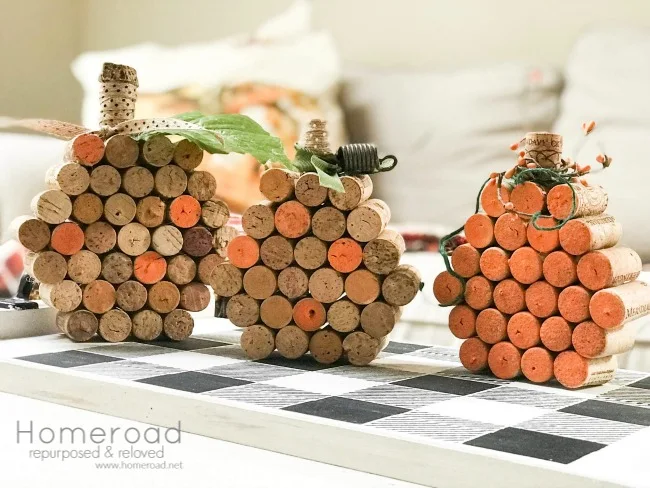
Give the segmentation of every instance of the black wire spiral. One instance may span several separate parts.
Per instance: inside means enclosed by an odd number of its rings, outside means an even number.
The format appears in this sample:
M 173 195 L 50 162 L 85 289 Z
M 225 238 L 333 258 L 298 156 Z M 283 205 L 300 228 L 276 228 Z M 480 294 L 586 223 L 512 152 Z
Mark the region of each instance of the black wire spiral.
M 397 164 L 397 158 L 391 154 L 379 159 L 377 147 L 375 145 L 366 143 L 356 143 L 354 144 L 347 144 L 339 147 L 337 154 L 337 158 L 341 167 L 342 173 L 350 175 L 359 174 L 369 174 L 388 171 L 392 170 Z M 384 164 L 387 160 L 388 164 Z

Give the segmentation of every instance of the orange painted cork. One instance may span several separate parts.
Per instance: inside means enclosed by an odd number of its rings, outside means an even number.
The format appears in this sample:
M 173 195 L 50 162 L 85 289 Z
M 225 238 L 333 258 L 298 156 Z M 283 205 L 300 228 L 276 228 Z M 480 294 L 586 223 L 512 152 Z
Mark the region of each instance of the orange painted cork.
M 575 255 L 581 255 L 593 250 L 597 250 L 611 247 L 617 244 L 621 237 L 622 233 L 622 227 L 612 216 L 606 215 L 596 215 L 598 216 L 585 217 L 571 220 L 562 227 L 559 232 L 560 243 L 563 249 L 570 254 Z
M 228 262 L 225 262 L 217 266 L 216 266 L 212 273 L 210 283 L 216 295 L 224 297 L 230 297 L 240 293 L 243 287 L 243 274 L 241 270 Z
M 327 312 L 327 321 L 334 330 L 345 333 L 351 332 L 358 328 L 360 324 L 360 315 L 361 317 L 360 307 L 349 300 L 345 299 L 342 299 L 332 303 Z
M 488 356 L 488 364 L 491 371 L 497 378 L 504 379 L 513 379 L 521 374 L 521 351 L 510 342 L 500 342 L 491 347 Z
M 297 359 L 304 355 L 308 351 L 309 347 L 310 334 L 307 332 L 294 325 L 289 325 L 278 330 L 275 339 L 275 345 L 279 354 L 284 357 L 290 359 Z
M 564 288 L 576 282 L 578 278 L 577 273 L 577 258 L 563 251 L 554 251 L 545 257 L 543 264 L 543 274 L 546 281 L 555 287 Z
M 510 277 L 509 259 L 510 253 L 498 247 L 491 247 L 485 250 L 484 250 L 480 257 L 479 264 L 481 273 L 487 278 L 492 281 L 501 281 Z
M 274 295 L 265 299 L 260 306 L 260 318 L 265 325 L 274 329 L 280 329 L 290 324 L 293 314 L 293 308 L 291 302 L 286 298 L 280 295 Z
M 190 228 L 197 224 L 201 216 L 202 207 L 199 201 L 189 195 L 181 195 L 175 198 L 174 198 L 169 206 L 169 220 L 175 225 L 182 228 Z
M 226 316 L 233 324 L 239 327 L 247 327 L 257 323 L 259 319 L 259 302 L 246 294 L 242 293 L 234 296 L 229 299 L 226 308 Z
M 554 375 L 554 356 L 548 351 L 541 347 L 532 347 L 524 352 L 521 358 L 521 369 L 524 376 L 529 380 L 535 383 L 544 383 L 553 379 Z
M 456 304 L 463 296 L 463 284 L 460 279 L 452 275 L 449 272 L 445 271 L 439 274 L 438 274 L 433 283 L 433 292 L 436 299 L 440 305 L 446 306 Z
M 479 251 L 470 244 L 466 243 L 461 245 L 454 249 L 451 258 L 452 267 L 456 273 L 465 278 L 470 278 L 480 273 L 480 261 L 481 255 Z
M 322 327 L 326 321 L 326 310 L 322 303 L 313 298 L 303 298 L 296 303 L 293 309 L 293 320 L 297 326 L 306 331 L 315 331 Z
M 497 242 L 501 247 L 509 251 L 513 251 L 527 244 L 527 223 L 520 217 L 513 213 L 506 213 L 500 217 L 494 225 L 494 235 Z
M 577 353 L 586 358 L 599 358 L 623 353 L 631 350 L 634 345 L 636 333 L 636 328 L 635 324 L 630 323 L 616 329 L 603 329 L 591 321 L 585 321 L 575 327 L 572 337 L 572 343 L 574 348 Z
M 555 358 L 554 365 L 554 374 L 556 378 L 564 387 L 572 389 L 584 387 L 601 385 L 608 382 L 614 377 L 617 367 L 617 363 L 616 356 L 612 356 L 594 359 L 588 359 L 581 356 L 576 351 L 564 351 Z
M 490 349 L 490 346 L 482 341 L 477 337 L 472 337 L 467 339 L 461 344 L 459 352 L 459 357 L 462 364 L 466 369 L 472 372 L 477 372 L 485 370 L 488 366 L 488 357 Z
M 516 281 L 511 279 L 507 279 L 502 281 L 495 286 L 493 295 L 495 307 L 503 313 L 511 315 L 523 310 L 526 306 L 525 301 L 525 287 Z
M 540 333 L 541 325 L 539 319 L 529 312 L 523 311 L 512 316 L 508 322 L 507 329 L 507 335 L 510 341 L 518 348 L 524 350 L 537 346 L 540 342 Z
M 590 319 L 589 305 L 591 298 L 591 293 L 583 287 L 577 285 L 573 285 L 566 288 L 561 291 L 558 297 L 558 309 L 563 318 L 572 323 L 578 323 Z
M 240 235 L 231 240 L 227 248 L 227 252 L 228 258 L 233 265 L 244 269 L 252 267 L 259 261 L 260 253 L 259 245 L 256 240 L 246 235 Z
M 378 199 L 371 199 L 362 203 L 357 207 L 351 211 L 347 218 L 347 230 L 351 237 L 360 242 L 368 242 L 378 237 L 382 232 L 390 220 L 391 216 L 390 209 L 386 203 Z
M 528 310 L 537 317 L 544 318 L 549 317 L 557 313 L 558 309 L 558 304 L 559 290 L 548 283 L 544 281 L 538 281 L 527 287 L 525 294 L 525 300 Z
M 319 177 L 317 173 L 304 173 L 297 179 L 295 186 L 295 195 L 297 200 L 304 205 L 310 207 L 317 207 L 324 203 L 327 199 L 328 193 L 328 189 L 320 185 L 319 181 Z
M 77 136 L 68 143 L 65 150 L 64 157 L 65 161 L 75 162 L 85 166 L 93 166 L 102 160 L 105 152 L 105 147 L 104 142 L 97 134 L 85 133 Z
M 483 276 L 475 276 L 468 280 L 465 286 L 464 298 L 466 303 L 475 310 L 482 310 L 491 306 L 493 302 L 493 295 L 494 285 Z
M 496 309 L 494 308 L 487 308 L 479 313 L 476 319 L 476 332 L 479 338 L 484 342 L 488 344 L 495 344 L 506 339 L 507 335 L 508 317 Z
M 650 311 L 650 286 L 644 282 L 636 281 L 619 286 L 598 291 L 593 296 L 589 304 L 589 311 L 593 321 L 602 328 L 611 329 L 617 328 L 626 323 L 640 317 L 647 315 Z
M 278 289 L 283 295 L 290 299 L 295 299 L 303 296 L 308 292 L 309 282 L 309 278 L 303 269 L 295 266 L 290 266 L 281 271 L 278 276 Z
M 363 250 L 363 261 L 366 268 L 375 273 L 382 274 L 388 274 L 399 265 L 400 258 L 405 251 L 406 247 L 404 239 L 399 232 L 389 229 L 385 229 L 379 236 L 366 244 Z
M 503 183 L 500 189 L 501 197 L 501 201 L 499 200 L 497 190 L 497 179 L 493 178 L 486 185 L 481 194 L 480 201 L 481 207 L 486 214 L 491 217 L 497 218 L 505 213 L 504 203 L 510 202 L 510 187 Z
M 316 331 L 311 337 L 309 345 L 309 350 L 312 357 L 318 362 L 322 364 L 330 364 L 334 363 L 341 358 L 343 351 L 341 335 L 337 332 L 330 328 L 326 328 L 321 330 Z
M 135 258 L 134 263 L 134 275 L 137 280 L 144 284 L 153 284 L 159 282 L 164 278 L 167 271 L 167 262 L 161 255 L 154 251 L 147 251 Z
M 624 247 L 615 247 L 591 252 L 580 258 L 577 267 L 577 274 L 581 284 L 587 288 L 594 291 L 609 287 L 615 287 L 628 282 L 634 281 L 640 274 L 642 267 L 642 263 L 640 257 L 634 250 Z
M 320 268 L 313 273 L 309 279 L 309 291 L 313 298 L 323 303 L 332 303 L 339 299 L 344 291 L 344 280 L 341 274 L 335 270 L 330 268 Z
M 513 252 L 509 260 L 509 267 L 513 278 L 523 284 L 531 284 L 542 278 L 543 274 L 542 268 L 544 259 L 539 253 L 531 247 L 526 246 L 518 249 Z
M 314 270 L 323 266 L 328 261 L 328 249 L 326 243 L 314 236 L 309 236 L 298 241 L 293 252 L 296 263 L 301 267 L 308 270 Z
M 240 338 L 240 344 L 246 355 L 253 360 L 260 360 L 269 357 L 275 349 L 275 331 L 263 325 L 253 325 L 244 329 Z
M 242 216 L 242 228 L 246 234 L 256 239 L 263 239 L 271 235 L 275 231 L 274 212 L 269 202 L 252 205 L 246 209 Z
M 50 244 L 53 250 L 65 256 L 70 256 L 80 251 L 83 247 L 85 238 L 84 233 L 80 226 L 78 224 L 71 222 L 65 222 L 58 225 L 52 230 Z
M 266 199 L 272 202 L 277 203 L 283 202 L 291 199 L 294 195 L 295 183 L 300 174 L 277 168 L 272 168 L 267 170 L 261 175 L 260 182 L 260 190 Z
M 349 274 L 345 279 L 344 289 L 347 296 L 352 302 L 361 305 L 367 305 L 375 301 L 379 296 L 381 292 L 381 282 L 378 276 L 365 269 L 360 269 Z
M 311 228 L 313 235 L 326 242 L 332 242 L 343 236 L 346 230 L 346 217 L 343 212 L 333 207 L 322 207 L 313 214 Z
M 563 317 L 557 316 L 553 316 L 544 320 L 539 331 L 540 339 L 544 346 L 551 351 L 560 352 L 570 348 L 572 344 L 572 338 L 573 328 Z
M 360 245 L 354 240 L 350 238 L 340 238 L 332 243 L 329 248 L 327 255 L 328 262 L 332 268 L 342 273 L 350 273 L 359 267 L 363 259 L 363 251 Z
M 309 232 L 311 225 L 311 216 L 310 212 L 306 206 L 295 200 L 291 200 L 282 204 L 277 208 L 274 216 L 275 226 L 278 232 L 284 236 L 290 238 L 298 238 L 303 236 Z
M 542 217 L 536 220 L 536 225 L 543 230 L 536 229 L 532 223 L 529 223 L 526 230 L 528 243 L 534 249 L 542 253 L 549 253 L 559 248 L 560 247 L 559 234 L 559 229 L 549 230 L 544 230 L 551 228 L 558 223 L 555 219 L 547 217 Z
M 348 211 L 352 210 L 370 198 L 373 190 L 373 184 L 369 175 L 361 176 L 342 176 L 341 182 L 344 188 L 345 192 L 337 192 L 330 189 L 328 194 L 331 204 L 339 210 Z
M 114 307 L 116 299 L 116 294 L 114 286 L 109 282 L 102 280 L 95 280 L 84 287 L 83 292 L 83 305 L 90 311 L 97 314 L 102 314 L 107 312 Z
M 608 196 L 602 187 L 598 185 L 593 185 L 585 186 L 581 184 L 572 184 L 571 187 L 567 184 L 554 186 L 549 192 L 547 198 L 547 204 L 549 212 L 552 216 L 559 220 L 570 217 L 573 204 L 573 195 L 572 186 L 575 193 L 576 202 L 575 205 L 575 211 L 572 218 L 600 215 L 606 211 L 608 203 Z
M 455 337 L 463 339 L 476 335 L 476 326 L 477 312 L 467 305 L 459 304 L 454 307 L 450 312 L 448 322 L 450 330 Z
M 276 274 L 270 269 L 265 266 L 253 266 L 246 271 L 243 277 L 243 285 L 245 292 L 255 299 L 263 300 L 274 294 L 277 289 L 277 281 Z
M 542 212 L 546 206 L 546 193 L 542 187 L 531 181 L 527 181 L 514 187 L 511 192 L 510 199 L 516 211 L 532 215 L 537 212 Z
M 464 232 L 467 240 L 474 248 L 481 249 L 491 246 L 494 242 L 494 223 L 492 219 L 485 214 L 478 213 L 473 215 L 468 218 L 464 226 Z

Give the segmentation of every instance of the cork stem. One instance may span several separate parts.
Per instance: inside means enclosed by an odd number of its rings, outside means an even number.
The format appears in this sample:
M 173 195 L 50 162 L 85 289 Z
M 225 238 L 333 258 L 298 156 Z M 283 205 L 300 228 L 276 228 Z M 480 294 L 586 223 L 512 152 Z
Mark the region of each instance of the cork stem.
M 326 121 L 319 119 L 312 119 L 309 123 L 309 128 L 305 134 L 302 146 L 307 150 L 315 154 L 322 155 L 327 155 L 332 153 L 329 143 L 328 134 L 326 128 Z
M 107 128 L 114 127 L 120 123 L 134 119 L 135 105 L 137 98 L 137 92 L 138 82 L 136 70 L 128 66 L 110 63 L 104 63 L 99 80 L 101 85 L 100 92 L 100 128 Z

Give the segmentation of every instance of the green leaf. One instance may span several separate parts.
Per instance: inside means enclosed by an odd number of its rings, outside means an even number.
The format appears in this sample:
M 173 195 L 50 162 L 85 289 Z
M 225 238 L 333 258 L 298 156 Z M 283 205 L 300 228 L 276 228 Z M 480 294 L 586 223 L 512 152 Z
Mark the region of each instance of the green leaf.
M 311 159 L 311 163 L 315 169 L 319 177 L 319 181 L 320 185 L 342 193 L 346 191 L 343 186 L 337 171 L 338 167 L 329 163 L 316 155 L 312 155 Z
M 155 135 L 176 135 L 184 138 L 196 144 L 204 150 L 212 154 L 226 154 L 230 151 L 226 150 L 223 143 L 222 143 L 214 132 L 207 130 L 172 129 L 171 129 L 164 129 L 160 130 L 147 132 L 141 134 L 136 138 L 145 140 Z

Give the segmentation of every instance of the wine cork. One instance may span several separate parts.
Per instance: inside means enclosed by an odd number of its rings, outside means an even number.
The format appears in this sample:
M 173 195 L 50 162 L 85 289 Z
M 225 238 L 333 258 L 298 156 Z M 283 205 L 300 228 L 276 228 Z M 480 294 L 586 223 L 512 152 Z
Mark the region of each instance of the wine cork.
M 272 234 L 275 229 L 274 216 L 274 212 L 269 203 L 261 203 L 248 207 L 242 216 L 242 228 L 247 235 L 256 239 L 264 239 Z
M 634 250 L 624 247 L 617 247 L 591 252 L 580 258 L 577 267 L 577 275 L 579 280 L 582 285 L 591 290 L 596 291 L 608 287 L 615 287 L 635 280 L 639 276 L 642 269 L 642 262 L 639 256 Z
M 545 318 L 558 313 L 558 304 L 559 290 L 548 283 L 544 281 L 538 281 L 527 287 L 525 294 L 525 300 L 528 310 L 537 317 Z
M 536 163 L 541 167 L 546 168 L 560 168 L 563 164 L 561 158 L 562 154 L 563 142 L 562 136 L 557 134 L 545 132 L 528 132 L 525 137 L 525 144 L 524 146 L 526 159 Z
M 295 196 L 298 201 L 304 205 L 310 207 L 317 207 L 324 203 L 327 199 L 328 193 L 328 189 L 320 185 L 318 173 L 304 173 L 297 179 L 295 186 Z
M 309 231 L 311 224 L 311 216 L 307 207 L 295 200 L 291 200 L 281 204 L 275 211 L 274 220 L 275 226 L 279 233 L 288 238 L 298 238 L 304 235 Z
M 260 266 L 254 266 L 246 271 L 243 277 L 243 287 L 246 293 L 252 297 L 259 300 L 263 300 L 274 294 L 277 289 L 277 281 L 276 274 L 270 269 L 265 266 L 258 265 Z
M 90 182 L 90 175 L 87 169 L 75 163 L 65 163 L 51 168 L 47 172 L 45 182 L 48 188 L 62 191 L 69 196 L 75 196 L 83 193 L 88 189 Z
M 326 320 L 326 311 L 324 305 L 314 298 L 303 298 L 296 303 L 293 308 L 293 320 L 297 326 L 306 331 L 313 331 L 317 330 L 325 324 Z
M 63 255 L 68 256 L 76 253 L 82 249 L 85 237 L 82 229 L 78 224 L 71 222 L 65 222 L 58 225 L 52 230 L 50 244 L 53 250 Z
M 188 256 L 183 254 L 179 254 L 171 258 L 167 264 L 166 276 L 169 280 L 178 285 L 184 285 L 193 281 L 197 274 L 197 266 L 194 260 Z
M 510 253 L 498 247 L 490 247 L 483 251 L 481 254 L 479 262 L 480 272 L 487 278 L 492 281 L 501 281 L 511 276 L 510 275 L 509 261 Z
M 312 231 L 315 236 L 324 241 L 328 242 L 332 242 L 343 236 L 346 230 L 346 215 L 341 211 L 332 207 L 323 207 L 316 211 L 312 218 Z
M 125 254 L 118 252 L 114 252 L 105 256 L 102 261 L 101 272 L 103 278 L 110 283 L 115 284 L 120 284 L 130 279 L 133 274 L 133 263 L 131 258 Z
M 525 299 L 525 289 L 521 284 L 514 280 L 510 279 L 506 279 L 498 283 L 494 288 L 493 296 L 494 304 L 498 310 L 506 314 L 512 315 L 523 310 L 526 306 Z
M 209 285 L 211 281 L 211 277 L 213 272 L 216 267 L 224 262 L 226 259 L 216 254 L 208 254 L 200 259 L 198 266 L 197 276 L 199 280 L 204 284 Z
M 514 209 L 518 212 L 529 214 L 533 214 L 544 210 L 546 206 L 546 193 L 540 185 L 530 181 L 526 181 L 512 188 L 510 196 L 510 202 L 514 205 Z
M 481 340 L 488 344 L 495 344 L 504 340 L 507 338 L 508 317 L 495 308 L 486 308 L 480 312 L 476 318 L 476 333 Z
M 359 267 L 363 259 L 363 251 L 360 245 L 354 240 L 350 238 L 340 238 L 331 244 L 327 253 L 327 258 L 331 267 L 342 273 L 350 273 Z
M 482 310 L 490 307 L 493 303 L 493 297 L 494 285 L 483 276 L 475 276 L 468 280 L 465 286 L 464 298 L 466 303 L 475 310 Z M 512 280 L 506 280 L 498 284 L 506 283 Z
M 336 362 L 342 357 L 343 353 L 342 339 L 339 333 L 330 328 L 327 328 L 317 331 L 312 335 L 309 344 L 309 350 L 311 355 L 318 363 L 325 364 L 331 364 Z
M 480 273 L 480 259 L 481 255 L 479 251 L 470 244 L 466 243 L 459 246 L 452 252 L 451 259 L 452 267 L 456 273 L 465 278 L 470 278 Z
M 86 309 L 97 314 L 102 314 L 114 307 L 116 300 L 116 294 L 114 286 L 110 283 L 104 280 L 95 280 L 84 287 L 83 294 L 83 303 Z
M 274 270 L 281 270 L 287 267 L 293 262 L 294 256 L 294 251 L 292 243 L 284 237 L 277 235 L 267 238 L 261 245 L 259 251 L 260 258 L 265 265 Z
M 378 237 L 385 228 L 391 217 L 390 209 L 386 203 L 378 199 L 370 199 L 360 205 L 350 212 L 347 218 L 347 230 L 351 237 L 360 242 L 368 242 Z
M 210 283 L 216 295 L 224 297 L 231 297 L 239 293 L 243 287 L 243 274 L 241 270 L 228 262 L 225 262 L 215 267 L 210 278 Z
M 344 289 L 348 298 L 355 303 L 361 305 L 367 305 L 375 301 L 381 293 L 381 282 L 378 276 L 365 269 L 361 269 L 350 273 L 345 279 Z
M 141 155 L 143 161 L 151 166 L 160 167 L 164 166 L 170 163 L 173 157 L 175 148 L 171 141 L 165 135 L 156 135 L 149 138 L 142 144 Z
M 570 254 L 575 255 L 581 255 L 593 250 L 597 250 L 611 247 L 617 244 L 621 237 L 622 233 L 622 227 L 612 216 L 604 215 L 599 215 L 571 220 L 562 227 L 559 232 L 560 243 L 563 249 Z
M 513 251 L 526 245 L 527 243 L 527 234 L 526 230 L 527 225 L 525 221 L 517 215 L 513 213 L 506 213 L 499 218 L 494 225 L 494 233 L 497 243 L 506 250 Z
M 107 162 L 113 166 L 120 169 L 128 168 L 136 165 L 138 160 L 140 149 L 138 143 L 131 136 L 123 134 L 119 134 L 111 137 L 106 141 L 105 150 L 105 157 Z
M 344 333 L 353 332 L 360 324 L 360 320 L 361 314 L 359 306 L 346 299 L 342 299 L 332 303 L 327 312 L 327 321 L 334 330 Z
M 63 222 L 70 217 L 72 210 L 72 203 L 68 195 L 59 190 L 46 190 L 36 195 L 31 202 L 31 210 L 37 218 L 49 224 L 57 225 Z
M 134 312 L 140 310 L 145 306 L 148 296 L 146 288 L 140 283 L 136 281 L 130 280 L 119 285 L 116 290 L 116 303 L 118 307 L 128 312 Z M 160 323 L 162 325 L 162 319 Z
M 169 313 L 178 307 L 180 302 L 180 292 L 177 286 L 168 281 L 159 281 L 149 288 L 147 303 L 150 308 L 155 311 L 162 314 Z
M 544 383 L 554 379 L 553 367 L 554 363 L 554 356 L 548 351 L 541 347 L 532 347 L 524 352 L 521 358 L 521 369 L 524 376 L 529 380 L 535 383 Z
M 129 196 L 118 192 L 107 199 L 104 206 L 104 215 L 107 221 L 116 226 L 123 226 L 129 223 L 134 219 L 136 212 L 136 202 Z
M 532 223 L 529 223 L 526 230 L 528 243 L 534 249 L 542 253 L 549 253 L 559 248 L 560 246 L 558 229 L 550 230 L 546 230 L 556 225 L 557 221 L 548 217 L 542 217 L 536 220 L 536 225 L 543 230 L 537 230 Z
M 590 318 L 589 304 L 591 297 L 591 293 L 581 286 L 574 285 L 568 287 L 561 291 L 558 297 L 558 309 L 562 317 L 569 322 L 578 323 L 586 320 Z
M 61 331 L 70 339 L 77 342 L 85 342 L 94 337 L 98 330 L 99 322 L 96 316 L 91 312 L 84 310 L 78 310 L 71 312 L 58 312 L 56 316 L 56 322 Z
M 576 351 L 564 351 L 555 358 L 554 365 L 554 374 L 556 378 L 564 387 L 572 389 L 584 387 L 601 385 L 613 379 L 617 368 L 617 363 L 616 356 L 612 356 L 594 359 L 588 359 L 581 356 Z
M 343 341 L 343 350 L 350 364 L 358 366 L 367 365 L 377 357 L 381 350 L 384 344 L 381 339 L 374 338 L 364 332 L 356 331 L 347 335 Z
M 455 304 L 463 297 L 464 286 L 460 279 L 452 275 L 449 272 L 445 271 L 437 275 L 433 284 L 433 292 L 436 299 L 442 307 Z
M 39 290 L 41 300 L 51 307 L 61 312 L 71 312 L 78 308 L 82 301 L 82 291 L 78 284 L 70 280 L 64 280 L 54 284 L 49 284 L 41 283 Z
M 199 166 L 203 159 L 204 151 L 196 144 L 186 139 L 184 139 L 175 143 L 172 159 L 174 163 L 186 171 L 190 172 Z
M 485 186 L 480 197 L 480 202 L 483 212 L 491 217 L 497 218 L 505 213 L 504 203 L 509 202 L 510 200 L 510 187 L 503 183 L 500 189 L 501 201 L 499 199 L 498 194 L 497 179 L 493 177 Z
M 406 248 L 405 242 L 401 234 L 393 230 L 385 229 L 377 238 L 372 240 L 365 245 L 363 251 L 363 261 L 366 268 L 375 273 L 380 274 L 388 274 L 399 265 L 400 259 Z
M 465 237 L 472 246 L 478 249 L 482 249 L 491 246 L 494 242 L 494 223 L 492 219 L 485 214 L 478 213 L 469 217 L 465 223 L 464 228 Z
M 204 225 L 210 228 L 219 228 L 227 224 L 230 217 L 230 212 L 227 204 L 221 200 L 212 200 L 203 203 L 201 209 L 201 220 Z
M 135 278 L 143 284 L 153 284 L 159 282 L 164 278 L 167 271 L 167 262 L 161 255 L 154 251 L 147 251 L 135 258 L 134 263 L 134 269 L 133 273 Z
M 604 189 L 598 185 L 593 185 L 585 186 L 581 184 L 565 184 L 553 187 L 549 192 L 547 198 L 547 204 L 549 212 L 552 216 L 559 220 L 566 219 L 571 215 L 571 211 L 573 207 L 573 194 L 575 191 L 575 210 L 572 218 L 600 215 L 606 211 L 608 203 L 608 196 Z
M 377 338 L 381 338 L 388 335 L 393 329 L 397 323 L 401 315 L 401 311 L 399 307 L 393 306 L 380 301 L 376 301 L 363 308 L 360 317 L 360 324 L 364 332 L 373 337 Z
M 253 360 L 260 360 L 269 357 L 275 349 L 275 331 L 262 325 L 253 325 L 243 330 L 240 340 L 241 346 L 247 356 Z
M 245 235 L 240 235 L 233 238 L 228 245 L 227 250 L 228 258 L 232 264 L 240 268 L 246 269 L 251 267 L 259 261 L 260 253 L 260 248 L 258 243 L 252 237 Z
M 184 244 L 183 235 L 179 229 L 171 225 L 163 225 L 163 226 L 156 228 L 151 235 L 151 246 L 155 251 L 164 256 L 172 256 L 178 254 L 182 249 Z M 212 235 L 208 232 L 209 236 L 208 238 L 209 250 L 212 250 Z
M 107 165 L 101 165 L 92 170 L 90 177 L 90 187 L 95 194 L 102 196 L 109 196 L 118 192 L 121 186 L 121 175 L 114 167 Z
M 98 331 L 100 336 L 105 340 L 112 343 L 125 341 L 131 333 L 132 327 L 132 322 L 130 317 L 126 312 L 116 309 L 112 309 L 100 317 Z
M 275 341 L 275 345 L 279 354 L 284 357 L 290 359 L 297 359 L 304 355 L 308 351 L 310 336 L 307 332 L 294 325 L 289 325 L 282 328 L 276 333 Z
M 170 339 L 176 341 L 182 341 L 190 337 L 193 331 L 194 325 L 194 321 L 190 313 L 184 310 L 177 309 L 172 311 L 164 317 L 163 324 L 163 333 Z
M 213 247 L 217 255 L 226 258 L 228 254 L 228 247 L 230 243 L 233 239 L 239 235 L 239 231 L 234 227 L 229 225 L 225 225 L 220 228 L 216 229 L 213 233 Z
M 603 329 L 591 321 L 585 321 L 575 327 L 572 337 L 572 343 L 574 348 L 577 353 L 586 358 L 599 358 L 623 353 L 631 350 L 634 345 L 636 333 L 636 326 L 632 322 L 616 329 Z
M 540 339 L 543 345 L 551 351 L 560 352 L 570 348 L 572 344 L 572 327 L 563 317 L 557 316 L 553 316 L 544 320 L 539 331 Z
M 540 342 L 540 334 L 541 324 L 539 319 L 529 312 L 521 311 L 509 318 L 507 329 L 507 335 L 512 344 L 521 349 L 526 350 L 538 345 Z
M 259 318 L 259 306 L 258 302 L 247 294 L 237 294 L 229 299 L 226 308 L 226 316 L 233 324 L 239 327 L 248 327 L 258 322 Z
M 513 278 L 523 284 L 531 284 L 541 279 L 543 275 L 543 258 L 538 252 L 531 247 L 526 246 L 518 249 L 513 252 L 509 260 L 510 271 Z
M 90 133 L 85 133 L 76 136 L 67 144 L 64 153 L 64 157 L 65 161 L 77 163 L 86 166 L 92 166 L 98 163 L 103 158 L 105 151 L 105 146 L 103 141 L 98 135 Z
M 12 223 L 12 232 L 16 237 L 20 244 L 30 251 L 35 252 L 41 251 L 49 244 L 50 238 L 50 230 L 48 226 L 44 221 L 26 216 L 15 219 Z
M 320 268 L 328 261 L 328 249 L 326 243 L 314 236 L 310 236 L 301 239 L 296 244 L 294 251 L 294 258 L 297 264 L 304 269 L 313 270 Z
M 382 294 L 385 301 L 392 305 L 401 306 L 406 305 L 412 301 L 420 290 L 421 282 L 421 276 L 418 270 L 413 266 L 405 264 L 398 266 L 385 277 L 382 284 Z
M 340 178 L 345 192 L 340 192 L 330 189 L 328 195 L 331 204 L 338 209 L 344 211 L 350 211 L 369 199 L 373 190 L 373 184 L 369 175 L 364 175 L 360 176 L 344 176 Z
M 630 321 L 646 315 L 650 312 L 650 287 L 644 282 L 637 281 L 596 292 L 591 299 L 589 303 L 589 312 L 593 321 L 599 326 L 606 329 L 614 329 Z
M 69 278 L 80 284 L 87 284 L 95 280 L 99 277 L 102 270 L 102 264 L 100 258 L 93 252 L 86 250 L 81 250 L 70 257 L 67 264 L 68 274 Z
M 274 329 L 280 329 L 286 326 L 291 322 L 293 314 L 293 308 L 291 302 L 281 295 L 275 295 L 267 298 L 260 304 L 260 318 L 265 325 Z
M 186 230 L 182 233 L 182 250 L 189 255 L 195 257 L 201 257 L 205 256 L 211 252 L 213 248 L 213 235 L 206 227 L 197 226 Z
M 521 374 L 521 352 L 514 345 L 509 342 L 499 342 L 491 347 L 488 356 L 488 365 L 495 377 L 502 379 L 513 379 Z
M 72 215 L 74 219 L 84 224 L 91 224 L 99 220 L 103 214 L 103 202 L 97 195 L 90 193 L 83 193 L 75 198 L 72 207 Z
M 207 308 L 211 300 L 210 291 L 204 283 L 193 282 L 181 288 L 179 306 L 183 309 L 192 312 L 198 312 Z
M 297 173 L 278 168 L 272 168 L 265 171 L 260 178 L 260 190 L 266 199 L 272 202 L 277 203 L 283 202 L 291 199 L 294 195 L 295 183 L 299 176 Z
M 449 315 L 448 324 L 450 330 L 455 337 L 463 339 L 471 337 L 476 335 L 476 323 L 477 313 L 470 307 L 464 304 L 460 304 L 453 307 Z
M 212 174 L 206 171 L 195 171 L 189 175 L 187 182 L 187 191 L 189 194 L 200 202 L 208 201 L 216 194 L 217 184 L 216 180 Z
M 555 251 L 545 257 L 543 264 L 543 271 L 544 279 L 555 287 L 564 288 L 576 282 L 578 278 L 577 273 L 577 259 L 564 251 Z
M 165 203 L 159 197 L 153 196 L 148 196 L 139 201 L 138 202 L 136 208 L 136 218 L 138 222 L 146 227 L 151 228 L 157 227 L 162 224 L 165 217 Z
M 298 298 L 304 295 L 308 292 L 309 284 L 309 278 L 305 272 L 305 271 L 297 267 L 287 267 L 280 272 L 278 276 L 278 288 L 281 293 L 290 299 Z
M 466 369 L 472 372 L 477 372 L 485 370 L 488 366 L 488 358 L 490 346 L 483 342 L 477 337 L 472 337 L 465 340 L 461 345 L 459 351 L 459 357 L 462 364 Z
M 52 251 L 43 251 L 38 253 L 29 253 L 25 259 L 25 269 L 27 273 L 36 279 L 39 283 L 52 285 L 60 282 L 65 279 L 67 272 L 67 264 L 65 258 L 59 253 Z
M 201 216 L 201 204 L 194 198 L 188 195 L 181 195 L 173 200 L 169 206 L 169 220 L 175 225 L 182 228 L 190 228 L 197 224 Z
M 168 165 L 157 170 L 154 177 L 154 188 L 159 195 L 166 198 L 175 198 L 183 194 L 187 188 L 188 180 L 186 173 L 179 167 L 174 165 Z
M 155 312 L 150 310 L 142 310 L 134 315 L 132 319 L 132 333 L 137 339 L 147 341 L 152 341 L 159 338 L 163 331 L 163 318 Z
M 142 198 L 150 194 L 154 188 L 154 175 L 146 168 L 141 166 L 137 166 L 128 169 L 123 175 L 122 180 L 122 187 L 125 192 L 132 197 L 137 199 Z
M 133 222 L 126 225 L 119 230 L 117 238 L 117 243 L 120 250 L 130 256 L 138 256 L 146 252 L 151 243 L 151 236 L 149 230 L 141 224 Z

